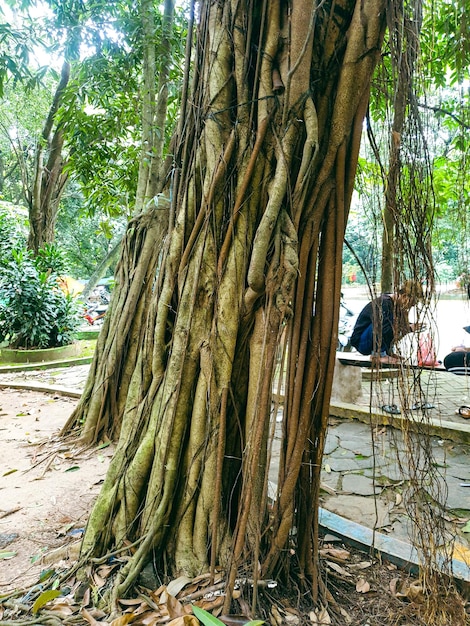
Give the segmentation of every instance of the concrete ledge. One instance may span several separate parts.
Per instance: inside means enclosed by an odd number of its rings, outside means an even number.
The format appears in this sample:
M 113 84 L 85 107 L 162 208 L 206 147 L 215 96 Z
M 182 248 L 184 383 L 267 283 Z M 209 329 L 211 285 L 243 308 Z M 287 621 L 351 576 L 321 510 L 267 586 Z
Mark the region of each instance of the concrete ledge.
M 11 373 L 23 371 L 40 370 L 52 369 L 53 368 L 68 367 L 78 365 L 83 365 L 91 363 L 93 356 L 89 356 L 85 357 L 81 357 L 36 363 L 26 363 L 14 365 L 6 365 L 0 366 L 0 373 Z
M 378 366 L 373 364 L 370 356 L 365 356 L 356 352 L 346 352 L 336 351 L 336 357 L 342 364 L 350 366 L 365 368 L 370 368 L 376 371 L 379 371 L 387 369 L 395 369 L 399 366 L 395 364 L 380 363 Z M 409 362 L 409 360 L 404 360 L 398 369 L 403 370 L 421 370 L 445 372 L 448 373 L 446 369 L 440 362 L 435 365 L 419 365 Z
M 330 416 L 346 419 L 356 419 L 367 424 L 391 426 L 402 430 L 404 423 L 413 430 L 421 433 L 424 427 L 429 428 L 429 435 L 433 435 L 459 443 L 470 444 L 470 424 L 461 424 L 442 420 L 438 418 L 426 418 L 426 421 L 419 421 L 419 415 L 392 415 L 381 412 L 372 412 L 366 409 L 362 409 L 356 405 L 336 402 L 331 404 L 329 412 Z
M 29 363 L 39 363 L 48 362 L 62 358 L 67 359 L 77 357 L 80 351 L 79 345 L 76 341 L 72 343 L 60 347 L 48 348 L 22 349 L 4 348 L 0 349 L 0 357 L 3 362 L 18 364 Z
M 411 375 L 411 370 L 406 370 L 403 372 L 399 369 L 394 368 L 380 369 L 365 368 L 361 368 L 362 380 L 367 381 L 374 381 L 374 382 L 382 380 L 396 379 L 402 376 L 406 376 Z M 352 367 L 349 364 L 348 367 Z
M 349 544 L 361 548 L 373 548 L 382 554 L 391 562 L 402 568 L 415 573 L 420 568 L 420 562 L 418 554 L 415 548 L 409 544 L 365 527 L 320 507 L 319 512 L 319 523 L 321 527 L 336 535 Z M 451 572 L 447 571 L 446 565 L 447 559 L 443 556 L 438 559 L 437 568 L 443 573 L 449 573 L 455 578 L 470 583 L 470 570 L 469 563 L 454 557 L 451 562 L 450 566 Z M 458 546 L 454 553 L 458 553 Z
M 26 391 L 34 391 L 75 398 L 81 398 L 82 392 L 75 389 L 51 385 L 45 385 L 30 383 L 9 382 L 1 383 L 0 381 L 0 389 L 4 389 L 8 388 Z

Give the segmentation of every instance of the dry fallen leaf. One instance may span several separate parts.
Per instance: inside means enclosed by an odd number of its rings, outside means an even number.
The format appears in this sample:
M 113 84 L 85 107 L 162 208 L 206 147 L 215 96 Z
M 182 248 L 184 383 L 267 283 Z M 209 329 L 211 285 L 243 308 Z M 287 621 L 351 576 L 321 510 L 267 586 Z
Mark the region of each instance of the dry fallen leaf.
M 208 612 L 212 612 L 216 608 L 222 607 L 225 601 L 225 596 L 218 596 L 211 600 L 201 600 L 194 603 L 198 607 L 203 609 Z
M 143 626 L 154 626 L 162 621 L 162 617 L 160 613 L 158 612 L 153 611 L 146 613 L 143 617 L 138 620 L 138 623 L 142 625 Z
M 159 607 L 163 614 L 167 614 L 170 619 L 172 620 L 178 617 L 182 617 L 187 613 L 182 604 L 172 595 L 166 590 L 161 595 L 159 603 Z
M 139 598 L 123 598 L 119 599 L 119 604 L 125 606 L 133 606 L 140 605 L 143 601 Z
M 347 624 L 351 624 L 352 622 L 352 618 L 346 610 L 340 607 L 340 612 L 343 617 L 344 617 L 346 625 Z
M 88 623 L 92 626 L 98 626 L 103 623 L 98 621 L 91 615 L 92 614 L 86 610 L 88 609 L 82 608 L 81 613 L 81 614 Z
M 134 615 L 131 613 L 120 616 L 111 622 L 110 626 L 125 626 L 131 621 L 134 619 Z
M 180 577 L 171 581 L 167 586 L 167 592 L 172 596 L 176 597 L 181 590 L 185 587 L 192 582 L 192 579 L 186 576 L 180 576 Z
M 331 624 L 332 624 L 332 622 L 328 612 L 326 608 L 322 608 L 320 611 L 316 611 L 316 616 L 317 622 L 313 622 L 321 626 L 327 626 Z
M 394 577 L 396 578 L 391 579 L 390 583 L 389 584 L 390 590 L 393 596 L 397 596 L 398 594 L 398 584 L 400 580 L 401 579 Z
M 413 581 L 406 590 L 406 595 L 409 600 L 416 603 L 422 603 L 426 600 L 423 591 L 423 587 L 420 581 Z
M 186 616 L 179 617 L 166 623 L 166 626 L 200 626 L 200 622 L 198 620 L 194 615 L 184 615 Z
M 325 547 L 320 550 L 320 555 L 326 557 L 337 559 L 343 561 L 347 561 L 350 557 L 350 553 L 348 550 L 339 548 L 329 547 Z
M 331 561 L 325 561 L 328 566 L 339 574 L 346 577 L 350 577 L 352 575 L 338 564 Z
M 356 584 L 356 591 L 362 593 L 366 593 L 370 591 L 370 584 L 364 579 L 362 578 L 358 579 L 358 580 Z
M 283 624 L 283 619 L 279 611 L 275 605 L 272 605 L 271 611 L 271 615 L 278 626 L 282 626 Z
M 351 569 L 360 570 L 366 569 L 372 566 L 373 562 L 371 561 L 361 561 L 361 562 L 354 564 L 350 564 L 349 566 Z

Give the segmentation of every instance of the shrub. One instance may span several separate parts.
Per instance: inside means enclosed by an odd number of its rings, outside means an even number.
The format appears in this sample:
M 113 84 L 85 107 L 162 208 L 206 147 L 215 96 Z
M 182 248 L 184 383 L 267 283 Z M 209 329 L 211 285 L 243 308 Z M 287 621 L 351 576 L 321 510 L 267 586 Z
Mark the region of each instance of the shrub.
M 79 318 L 76 305 L 71 296 L 65 294 L 58 286 L 58 273 L 64 268 L 60 256 L 55 246 L 46 246 L 35 259 L 24 249 L 13 249 L 9 259 L 2 264 L 0 282 L 0 341 L 5 345 L 24 348 L 46 348 L 63 346 L 73 342 L 76 330 L 79 324 Z
M 11 257 L 12 250 L 23 245 L 25 245 L 26 241 L 19 226 L 2 206 L 0 202 L 0 271 L 8 262 Z

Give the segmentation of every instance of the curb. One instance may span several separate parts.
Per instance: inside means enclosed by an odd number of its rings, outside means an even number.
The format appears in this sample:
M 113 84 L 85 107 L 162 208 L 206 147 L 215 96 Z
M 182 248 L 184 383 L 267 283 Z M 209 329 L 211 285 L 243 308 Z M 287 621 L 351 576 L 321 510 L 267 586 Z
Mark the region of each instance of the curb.
M 346 419 L 354 419 L 369 424 L 385 426 L 392 426 L 398 429 L 403 429 L 403 423 L 416 432 L 422 432 L 424 428 L 428 430 L 427 434 L 450 440 L 456 443 L 470 444 L 470 424 L 461 424 L 434 418 L 426 418 L 426 421 L 420 421 L 417 416 L 410 415 L 406 416 L 402 415 L 394 416 L 384 413 L 373 412 L 359 408 L 355 405 L 346 403 L 335 402 L 334 404 L 330 404 L 329 413 L 330 416 Z
M 323 508 L 319 508 L 319 525 L 330 532 L 336 535 L 350 545 L 361 548 L 372 548 L 385 556 L 389 561 L 406 570 L 415 573 L 419 570 L 421 563 L 416 549 L 411 545 L 405 542 L 372 530 L 366 527 L 342 517 Z M 437 568 L 442 574 L 451 573 L 454 578 L 470 583 L 470 565 L 463 560 L 456 558 L 455 555 L 449 563 L 444 554 L 437 558 Z M 458 545 L 455 546 L 454 553 L 458 553 Z
M 90 364 L 94 356 L 88 356 L 86 357 L 81 357 L 51 361 L 46 361 L 35 363 L 29 363 L 10 365 L 6 365 L 0 366 L 0 373 L 11 373 L 23 371 L 38 370 L 44 370 L 53 368 L 66 367 L 78 365 Z
M 50 385 L 43 385 L 31 383 L 5 382 L 0 382 L 0 389 L 4 389 L 8 388 L 26 391 L 34 391 L 74 398 L 81 398 L 82 392 L 75 389 L 65 387 Z

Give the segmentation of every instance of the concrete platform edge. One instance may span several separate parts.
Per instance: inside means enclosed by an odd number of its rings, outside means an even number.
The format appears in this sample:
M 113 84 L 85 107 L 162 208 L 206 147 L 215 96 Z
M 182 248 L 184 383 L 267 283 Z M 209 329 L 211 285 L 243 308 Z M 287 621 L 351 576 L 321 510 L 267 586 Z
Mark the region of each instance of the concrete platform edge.
M 80 365 L 85 365 L 91 363 L 93 356 L 88 356 L 86 357 L 82 357 L 51 361 L 47 361 L 35 363 L 29 363 L 10 365 L 4 365 L 0 366 L 0 373 L 11 373 L 23 371 L 39 370 L 63 367 L 68 367 Z
M 421 431 L 425 428 L 429 428 L 429 434 L 458 443 L 470 444 L 470 424 L 459 424 L 434 418 L 427 418 L 426 421 L 420 421 L 416 416 L 394 415 L 362 409 L 356 405 L 336 402 L 330 405 L 329 415 L 335 417 L 346 419 L 355 419 L 368 424 L 387 426 L 392 426 L 399 429 L 403 428 L 405 422 L 414 430 Z
M 403 569 L 415 573 L 419 570 L 420 564 L 418 554 L 415 548 L 409 544 L 365 527 L 320 507 L 319 512 L 319 523 L 324 529 L 340 538 L 350 545 L 360 548 L 370 548 L 379 552 L 391 562 Z M 454 578 L 470 583 L 470 568 L 468 564 L 452 558 L 451 567 L 451 573 Z M 444 558 L 438 566 L 442 565 L 441 572 L 448 573 L 444 569 Z
M 8 388 L 29 391 L 34 391 L 53 394 L 73 398 L 81 398 L 82 392 L 69 388 L 51 385 L 43 385 L 31 383 L 23 383 L 13 382 L 1 383 L 0 381 L 0 389 L 4 389 Z

